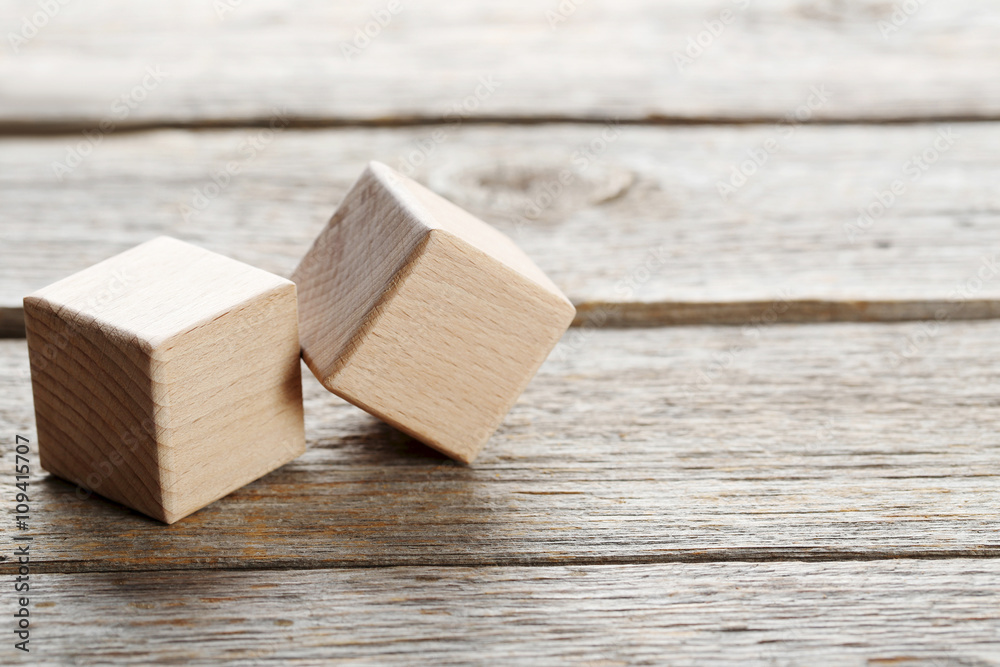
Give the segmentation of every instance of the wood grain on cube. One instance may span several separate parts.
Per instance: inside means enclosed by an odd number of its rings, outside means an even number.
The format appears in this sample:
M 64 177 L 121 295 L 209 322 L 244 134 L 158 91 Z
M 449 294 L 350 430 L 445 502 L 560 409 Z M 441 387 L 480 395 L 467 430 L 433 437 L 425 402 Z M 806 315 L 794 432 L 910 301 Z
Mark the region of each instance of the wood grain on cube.
M 463 210 L 383 164 L 370 163 L 292 275 L 300 294 L 300 332 L 304 361 L 326 388 L 427 444 L 467 464 L 474 459 L 571 322 L 575 313 L 572 304 L 511 240 Z
M 79 486 L 81 496 L 92 490 L 170 524 L 294 458 L 304 450 L 295 289 L 290 281 L 194 246 L 163 236 L 64 279 L 24 298 L 41 464 L 45 469 Z

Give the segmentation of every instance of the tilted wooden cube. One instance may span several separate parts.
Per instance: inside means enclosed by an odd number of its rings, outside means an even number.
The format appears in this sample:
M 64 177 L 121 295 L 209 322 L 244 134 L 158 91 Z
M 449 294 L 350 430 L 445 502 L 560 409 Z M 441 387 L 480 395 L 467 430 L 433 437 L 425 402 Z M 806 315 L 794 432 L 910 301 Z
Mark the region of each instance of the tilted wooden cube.
M 297 457 L 305 450 L 295 286 L 292 282 L 234 260 L 164 236 L 147 242 L 40 290 L 24 299 L 25 314 L 41 465 L 51 473 L 167 523 L 173 523 Z
M 462 462 L 472 462 L 575 317 L 575 307 L 509 238 L 455 205 L 386 166 L 373 161 L 355 183 L 292 277 L 299 289 L 301 340 L 305 362 L 326 388 L 417 439 Z

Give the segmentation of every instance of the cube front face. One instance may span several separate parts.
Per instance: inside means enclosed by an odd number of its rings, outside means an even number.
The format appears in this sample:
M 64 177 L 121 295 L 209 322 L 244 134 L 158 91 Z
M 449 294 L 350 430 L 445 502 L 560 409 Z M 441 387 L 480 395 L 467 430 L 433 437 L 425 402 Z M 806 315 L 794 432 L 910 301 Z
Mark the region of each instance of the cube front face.
M 463 462 L 472 462 L 572 321 L 575 311 L 570 304 L 445 231 L 431 230 L 392 293 L 382 302 L 338 372 L 326 382 L 330 389 L 382 419 L 444 453 Z
M 157 419 L 160 440 L 162 497 L 167 523 L 179 519 L 222 497 L 301 455 L 305 451 L 300 357 L 295 289 L 291 283 L 158 346 L 152 354 L 160 408 Z
M 152 241 L 24 299 L 41 464 L 53 474 L 170 524 L 300 455 L 305 450 L 295 288 L 292 283 L 187 244 Z M 139 296 L 125 292 L 104 310 L 79 309 L 92 287 L 94 274 L 110 271 L 121 257 L 149 268 L 131 277 Z M 152 331 L 122 331 L 121 322 L 149 322 Z M 174 316 L 179 324 L 166 336 L 159 312 Z M 186 311 L 194 314 L 186 321 L 175 315 Z M 72 289 L 79 275 L 80 291 Z M 113 308 L 113 317 L 102 317 Z

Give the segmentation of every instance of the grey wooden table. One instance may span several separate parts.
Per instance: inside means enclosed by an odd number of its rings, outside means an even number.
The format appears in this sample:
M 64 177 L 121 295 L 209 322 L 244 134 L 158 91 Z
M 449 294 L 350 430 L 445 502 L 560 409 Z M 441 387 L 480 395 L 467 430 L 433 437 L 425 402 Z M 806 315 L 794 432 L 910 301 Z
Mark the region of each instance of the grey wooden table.
M 1000 323 L 1000 13 L 995 3 L 772 0 L 661 3 L 649 0 L 328 3 L 263 0 L 147 4 L 90 0 L 52 5 L 9 0 L 0 9 L 7 42 L 0 54 L 0 394 L 0 540 L 2 664 L 191 664 L 464 663 L 976 665 L 1000 663 L 1000 435 Z M 38 472 L 21 299 L 28 292 L 153 236 L 168 233 L 286 276 L 370 158 L 398 167 L 511 235 L 578 305 L 577 321 L 474 466 L 456 465 L 327 393 L 305 373 L 307 454 L 174 526 L 164 526 Z M 13 650 L 17 535 L 31 535 L 31 654 Z M 31 439 L 31 529 L 14 527 L 14 447 L 17 434 Z

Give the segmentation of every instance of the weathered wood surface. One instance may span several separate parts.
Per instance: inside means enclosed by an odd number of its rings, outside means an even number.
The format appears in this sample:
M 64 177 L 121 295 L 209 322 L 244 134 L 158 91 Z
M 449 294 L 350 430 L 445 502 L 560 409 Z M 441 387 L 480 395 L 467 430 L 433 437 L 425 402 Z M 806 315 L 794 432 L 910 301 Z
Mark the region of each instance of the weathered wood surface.
M 853 563 L 746 563 L 524 568 L 449 568 L 417 567 L 307 571 L 170 573 L 162 572 L 40 575 L 35 579 L 32 650 L 48 664 L 325 664 L 337 660 L 394 664 L 600 664 L 913 666 L 994 665 L 1000 652 L 999 560 L 945 560 Z
M 388 2 L 188 1 L 157 7 L 93 0 L 67 3 L 15 54 L 6 30 L 0 72 L 0 335 L 21 335 L 23 295 L 157 234 L 168 233 L 287 276 L 368 159 L 415 168 L 414 177 L 510 234 L 579 306 L 581 325 L 723 323 L 742 326 L 570 331 L 473 467 L 454 464 L 327 393 L 305 373 L 308 453 L 278 471 L 168 528 L 47 476 L 31 486 L 33 663 L 324 664 L 336 659 L 383 664 L 576 663 L 985 665 L 998 663 L 1000 370 L 992 363 L 999 324 L 958 320 L 1000 316 L 998 283 L 1000 128 L 963 121 L 1000 119 L 1000 90 L 988 79 L 1000 64 L 1000 28 L 991 5 L 973 0 L 925 3 L 883 35 L 901 3 L 872 0 L 687 0 L 408 2 L 363 52 L 348 60 L 341 47 Z M 9 462 L 15 432 L 34 438 L 25 341 L 0 341 L 0 457 Z M 726 8 L 735 19 L 682 71 L 673 59 Z M 951 125 L 958 139 L 917 179 L 906 165 Z M 769 142 L 778 148 L 736 191 L 720 197 L 718 185 Z M 34 0 L 0 5 L 0 22 L 15 34 L 42 6 Z M 899 179 L 906 191 L 862 230 L 857 215 Z M 772 321 L 903 320 L 935 317 L 951 323 L 771 325 Z M 0 526 L 0 573 L 10 576 L 14 525 L 9 515 Z M 214 195 L 211 178 L 230 162 L 240 170 Z M 59 179 L 52 165 L 73 160 L 71 150 L 90 153 Z M 563 169 L 573 181 L 544 203 Z M 552 30 L 546 13 L 574 7 Z M 0 498 L 14 497 L 9 475 L 0 477 Z M 803 126 L 773 126 L 799 111 Z M 125 132 L 170 127 L 233 130 Z M 79 134 L 104 120 L 104 134 Z M 19 658 L 4 645 L 0 663 Z M 818 89 L 828 98 L 804 108 Z
M 799 127 L 789 138 L 771 127 L 673 128 L 579 126 L 449 128 L 438 143 L 432 128 L 278 132 L 266 143 L 257 130 L 188 133 L 168 131 L 107 137 L 77 168 L 58 180 L 52 162 L 64 161 L 73 137 L 12 139 L 0 143 L 0 224 L 5 257 L 0 269 L 0 304 L 7 316 L 6 334 L 19 332 L 21 298 L 31 291 L 158 234 L 170 234 L 288 277 L 366 162 L 374 158 L 400 168 L 413 154 L 427 155 L 414 177 L 511 235 L 580 308 L 580 321 L 634 324 L 710 322 L 740 324 L 780 300 L 775 316 L 788 321 L 911 319 L 935 317 L 943 308 L 949 320 L 1000 315 L 1000 278 L 992 267 L 1000 239 L 998 220 L 1000 128 L 992 123 L 895 127 Z M 781 148 L 737 191 L 724 201 L 717 191 L 718 181 L 729 179 L 733 167 L 774 138 Z M 956 139 L 915 182 L 903 169 L 912 156 L 933 148 L 939 132 L 950 129 Z M 858 208 L 872 206 L 897 178 L 907 188 L 887 210 L 860 228 Z M 216 189 L 211 177 L 234 161 L 240 168 L 223 189 Z M 545 207 L 547 193 L 565 169 L 574 177 Z
M 445 118 L 487 78 L 496 90 L 468 107 L 473 118 L 580 119 L 615 117 L 644 121 L 781 119 L 804 103 L 812 86 L 827 86 L 832 99 L 810 115 L 812 119 L 880 120 L 953 117 L 994 119 L 1000 116 L 1000 89 L 983 81 L 1000 63 L 1000 30 L 990 4 L 975 0 L 915 3 L 913 12 L 898 12 L 898 4 L 876 0 L 734 0 L 662 2 L 655 0 L 599 0 L 577 1 L 495 0 L 458 5 L 427 0 L 401 0 L 400 10 L 360 53 L 348 59 L 342 47 L 391 2 L 330 3 L 235 0 L 173 2 L 157 9 L 118 0 L 68 3 L 25 44 L 13 44 L 5 31 L 5 57 L 0 60 L 0 121 L 6 129 L 95 125 L 107 118 L 119 126 L 265 122 L 276 106 L 305 123 L 391 123 Z M 24 19 L 40 11 L 35 0 L 5 2 L 0 19 L 11 33 L 22 34 Z M 145 80 L 150 89 L 131 109 L 113 105 Z M 699 39 L 703 50 L 681 68 L 675 59 Z M 158 84 L 147 77 L 148 67 L 165 74 Z M 549 24 L 562 5 L 566 20 Z M 730 12 L 727 26 L 719 23 L 723 12 Z
M 1000 370 L 992 361 L 999 326 L 994 322 L 948 323 L 928 337 L 922 324 L 859 324 L 570 331 L 473 466 L 459 465 L 403 436 L 323 390 L 306 372 L 306 455 L 169 528 L 102 499 L 79 500 L 74 487 L 48 477 L 33 485 L 35 569 L 50 572 L 162 569 L 596 563 L 740 560 L 915 558 L 999 555 L 1000 455 L 996 425 L 1000 417 Z M 23 341 L 0 342 L 4 383 L 2 412 L 3 456 L 9 455 L 14 432 L 31 436 L 31 412 Z M 13 497 L 10 476 L 1 481 L 0 496 Z M 9 547 L 12 530 L 5 526 L 0 541 Z M 896 365 L 891 354 L 905 352 Z

